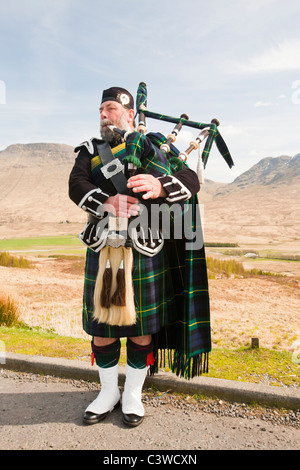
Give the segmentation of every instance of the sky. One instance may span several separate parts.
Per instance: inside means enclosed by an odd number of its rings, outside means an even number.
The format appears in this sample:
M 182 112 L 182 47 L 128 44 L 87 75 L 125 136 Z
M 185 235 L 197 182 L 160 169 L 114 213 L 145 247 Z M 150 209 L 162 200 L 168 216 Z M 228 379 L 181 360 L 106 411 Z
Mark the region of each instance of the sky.
M 214 144 L 205 171 L 205 177 L 220 182 L 230 182 L 264 157 L 293 156 L 300 152 L 299 132 L 300 116 L 300 0 L 209 0 L 153 0 L 149 2 L 132 0 L 116 0 L 112 2 L 99 0 L 1 0 L 0 29 L 0 150 L 17 143 L 49 142 L 62 143 L 74 146 L 93 136 L 99 136 L 99 107 L 103 90 L 115 85 L 127 88 L 135 98 L 138 85 L 143 80 L 148 86 L 148 110 L 177 117 L 186 112 L 192 121 L 208 123 L 215 117 L 220 121 L 219 130 L 229 149 L 235 164 L 230 170 Z M 184 127 L 178 137 L 176 144 L 179 150 L 185 150 L 198 134 L 198 130 Z M 147 130 L 169 134 L 175 125 L 148 118 Z M 193 169 L 196 165 L 199 151 L 194 151 L 187 160 Z

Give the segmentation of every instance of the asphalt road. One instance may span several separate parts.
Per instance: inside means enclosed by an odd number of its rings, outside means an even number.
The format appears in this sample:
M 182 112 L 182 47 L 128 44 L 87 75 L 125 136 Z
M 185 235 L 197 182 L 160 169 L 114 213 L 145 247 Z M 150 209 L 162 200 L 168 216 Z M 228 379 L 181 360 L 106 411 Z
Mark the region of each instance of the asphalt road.
M 58 379 L 48 380 L 33 375 L 3 370 L 0 376 L 0 450 L 88 450 L 109 451 L 114 455 L 113 451 L 138 451 L 151 451 L 157 453 L 170 450 L 175 451 L 183 461 L 178 463 L 187 463 L 184 456 L 186 451 L 199 457 L 199 452 L 205 450 L 300 450 L 300 428 L 267 421 L 254 416 L 250 419 L 244 416 L 240 417 L 238 413 L 233 417 L 195 410 L 193 406 L 180 408 L 173 406 L 172 401 L 151 400 L 145 404 L 146 415 L 142 424 L 136 428 L 127 428 L 122 422 L 121 409 L 116 410 L 101 423 L 91 426 L 84 425 L 81 420 L 85 408 L 95 397 L 98 393 L 96 384 L 92 387 L 83 381 L 62 380 Z M 106 463 L 103 458 L 99 452 L 98 463 Z M 147 463 L 163 463 L 155 461 Z M 136 465 L 133 460 L 131 466 Z

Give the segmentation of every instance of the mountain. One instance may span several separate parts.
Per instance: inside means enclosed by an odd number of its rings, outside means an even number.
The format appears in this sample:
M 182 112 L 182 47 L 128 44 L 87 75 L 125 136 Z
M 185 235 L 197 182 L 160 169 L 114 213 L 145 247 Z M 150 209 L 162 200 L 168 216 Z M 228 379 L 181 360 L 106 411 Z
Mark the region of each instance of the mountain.
M 204 230 L 206 240 L 217 242 L 253 243 L 258 241 L 268 244 L 273 244 L 283 240 L 291 241 L 299 238 L 300 230 L 300 153 L 294 156 L 266 157 L 228 184 L 206 180 L 199 194 L 199 201 L 204 204 Z M 0 237 L 39 235 L 45 234 L 50 235 L 80 232 L 86 221 L 86 214 L 75 205 L 68 197 L 68 178 L 76 157 L 72 146 L 51 143 L 14 144 L 0 152 Z
M 289 186 L 295 184 L 299 184 L 300 178 L 300 152 L 293 157 L 287 156 L 275 157 L 268 157 L 263 159 L 239 176 L 230 184 L 226 185 L 226 188 L 222 188 L 215 194 L 224 195 L 231 191 L 237 191 L 237 190 L 250 188 L 255 186 L 272 187 L 278 187 L 278 185 L 282 185 Z
M 74 156 L 73 147 L 64 144 L 40 143 L 32 143 L 30 144 L 16 144 L 8 146 L 4 151 L 0 151 L 0 166 L 4 168 L 10 166 L 17 168 L 25 168 L 35 166 L 43 166 L 46 164 L 64 164 L 74 160 Z
M 238 243 L 261 243 L 271 245 L 279 244 L 284 240 L 291 243 L 299 239 L 300 233 L 300 153 L 293 157 L 287 156 L 282 156 L 274 158 L 268 157 L 263 159 L 246 171 L 229 184 L 217 187 L 211 198 L 208 201 L 204 184 L 204 195 L 203 199 L 205 212 L 205 228 L 206 238 L 212 241 L 225 241 L 229 239 Z
M 25 233 L 29 235 L 44 234 L 49 232 L 58 234 L 73 230 L 72 224 L 67 227 L 69 221 L 82 225 L 85 221 L 86 217 L 68 197 L 68 178 L 76 157 L 73 147 L 64 144 L 40 143 L 32 144 L 18 144 L 12 145 L 0 152 L 0 237 L 6 237 L 22 235 Z

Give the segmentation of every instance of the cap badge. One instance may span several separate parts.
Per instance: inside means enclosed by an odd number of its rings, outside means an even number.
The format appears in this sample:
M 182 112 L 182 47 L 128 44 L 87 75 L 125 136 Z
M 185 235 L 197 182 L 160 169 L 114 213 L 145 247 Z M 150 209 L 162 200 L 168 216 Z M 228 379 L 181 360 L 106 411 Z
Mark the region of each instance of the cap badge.
M 119 98 L 123 106 L 128 105 L 130 101 L 130 100 L 129 96 L 124 93 L 123 92 L 120 96 L 120 98 Z

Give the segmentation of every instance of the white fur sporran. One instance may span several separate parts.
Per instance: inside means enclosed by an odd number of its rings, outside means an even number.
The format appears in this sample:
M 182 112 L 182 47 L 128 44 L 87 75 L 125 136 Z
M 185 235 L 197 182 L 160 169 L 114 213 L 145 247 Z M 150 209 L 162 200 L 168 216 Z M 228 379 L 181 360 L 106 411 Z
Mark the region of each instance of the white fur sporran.
M 110 246 L 106 246 L 100 251 L 99 260 L 99 267 L 94 290 L 94 309 L 93 318 L 100 323 L 105 323 L 119 326 L 132 325 L 136 323 L 136 314 L 132 279 L 133 259 L 133 253 L 131 248 L 126 248 L 123 246 L 116 248 Z

